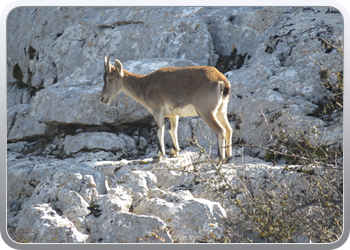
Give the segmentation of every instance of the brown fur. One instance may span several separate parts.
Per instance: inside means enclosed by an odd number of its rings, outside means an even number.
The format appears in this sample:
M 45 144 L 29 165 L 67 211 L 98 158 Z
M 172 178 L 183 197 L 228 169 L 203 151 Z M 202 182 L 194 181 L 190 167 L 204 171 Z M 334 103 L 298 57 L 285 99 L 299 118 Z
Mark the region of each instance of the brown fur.
M 218 135 L 220 155 L 225 159 L 225 151 L 225 147 L 231 144 L 232 130 L 228 122 L 226 112 L 230 89 L 230 84 L 226 77 L 215 68 L 208 66 L 198 66 L 178 68 L 170 67 L 161 68 L 147 75 L 139 75 L 123 70 L 122 65 L 117 59 L 115 62 L 115 67 L 109 64 L 110 57 L 105 59 L 104 87 L 101 96 L 101 102 L 109 103 L 121 90 L 146 107 L 154 117 L 157 123 L 160 142 L 160 151 L 156 157 L 159 158 L 165 154 L 164 149 L 163 135 L 164 131 L 164 117 L 169 117 L 172 124 L 170 131 L 172 137 L 175 150 L 173 149 L 171 154 L 175 155 L 179 150 L 177 139 L 178 116 L 195 116 L 199 115 L 210 128 Z M 231 148 L 226 149 L 226 156 L 231 156 Z

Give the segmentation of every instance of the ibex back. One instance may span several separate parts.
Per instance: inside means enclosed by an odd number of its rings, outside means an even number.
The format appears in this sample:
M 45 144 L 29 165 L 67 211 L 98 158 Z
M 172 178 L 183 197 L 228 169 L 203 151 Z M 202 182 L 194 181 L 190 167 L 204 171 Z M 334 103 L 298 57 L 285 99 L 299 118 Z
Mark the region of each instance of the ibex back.
M 198 66 L 178 68 L 169 67 L 161 68 L 147 75 L 139 75 L 124 70 L 120 61 L 115 60 L 115 66 L 110 65 L 110 57 L 105 57 L 104 66 L 105 70 L 104 77 L 104 86 L 101 95 L 101 102 L 108 104 L 122 91 L 143 105 L 154 117 L 158 127 L 159 149 L 158 153 L 154 157 L 155 160 L 160 160 L 165 153 L 164 138 L 164 118 L 168 116 L 170 123 L 170 133 L 173 142 L 173 146 L 169 156 L 175 158 L 180 150 L 177 137 L 177 132 L 179 117 L 194 116 L 200 116 L 212 131 L 214 131 L 218 138 L 219 156 L 223 159 L 232 155 L 231 143 L 232 135 L 232 129 L 227 118 L 227 107 L 229 99 L 230 88 L 230 84 L 226 77 L 215 68 L 208 66 Z

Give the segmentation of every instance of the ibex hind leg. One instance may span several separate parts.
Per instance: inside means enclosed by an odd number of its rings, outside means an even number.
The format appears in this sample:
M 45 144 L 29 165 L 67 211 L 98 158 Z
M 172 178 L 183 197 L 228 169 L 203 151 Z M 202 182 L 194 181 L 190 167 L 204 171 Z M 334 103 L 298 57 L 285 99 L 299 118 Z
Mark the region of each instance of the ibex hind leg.
M 218 120 L 225 129 L 225 141 L 226 153 L 226 157 L 228 158 L 232 157 L 232 129 L 229 123 L 227 115 L 227 101 L 223 101 L 219 107 L 218 112 L 217 110 L 216 116 Z
M 218 142 L 219 156 L 220 157 L 223 159 L 225 159 L 225 129 L 218 120 L 215 114 L 215 110 L 210 112 L 205 112 L 201 111 L 198 109 L 197 111 L 202 119 L 212 131 L 216 134 L 218 138 Z
M 177 132 L 178 130 L 178 126 L 179 116 L 175 116 L 173 117 L 169 117 L 170 127 L 169 132 L 171 136 L 173 144 L 173 146 L 170 152 L 169 157 L 173 158 L 177 157 L 177 153 L 181 150 L 180 149 L 178 141 L 178 136 Z

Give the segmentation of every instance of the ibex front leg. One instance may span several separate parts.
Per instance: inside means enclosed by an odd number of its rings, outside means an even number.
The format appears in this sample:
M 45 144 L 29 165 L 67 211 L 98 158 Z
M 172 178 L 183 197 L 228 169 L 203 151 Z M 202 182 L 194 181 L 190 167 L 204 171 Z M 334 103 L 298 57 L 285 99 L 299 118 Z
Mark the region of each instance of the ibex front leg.
M 158 129 L 157 133 L 159 141 L 158 148 L 158 153 L 152 158 L 156 161 L 160 161 L 162 156 L 165 155 L 164 136 L 164 115 L 163 111 L 157 111 L 153 113 L 153 115 L 157 124 Z

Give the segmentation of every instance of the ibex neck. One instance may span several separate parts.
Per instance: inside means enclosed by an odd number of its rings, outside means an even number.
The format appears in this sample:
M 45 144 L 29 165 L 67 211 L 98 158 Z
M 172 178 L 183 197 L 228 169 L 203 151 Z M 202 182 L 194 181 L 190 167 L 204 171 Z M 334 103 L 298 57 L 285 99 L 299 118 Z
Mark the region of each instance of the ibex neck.
M 132 73 L 125 70 L 124 69 L 123 85 L 124 85 L 122 91 L 137 101 L 141 103 L 143 102 L 143 95 L 142 90 L 144 86 L 144 77 L 145 76 Z

